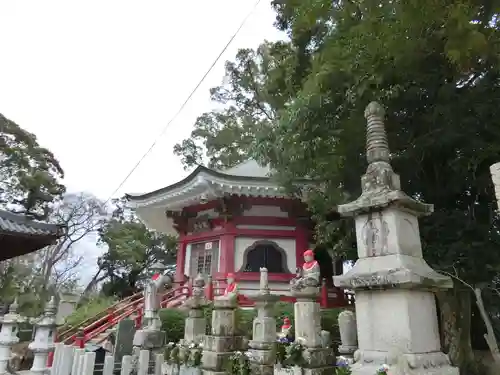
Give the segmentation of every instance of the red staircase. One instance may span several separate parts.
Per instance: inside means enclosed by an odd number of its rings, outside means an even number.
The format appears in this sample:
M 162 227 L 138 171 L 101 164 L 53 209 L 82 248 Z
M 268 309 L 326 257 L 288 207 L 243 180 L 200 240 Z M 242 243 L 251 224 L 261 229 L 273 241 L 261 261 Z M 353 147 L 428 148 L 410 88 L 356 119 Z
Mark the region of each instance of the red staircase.
M 75 346 L 83 347 L 85 343 L 92 341 L 98 344 L 103 342 L 107 336 L 106 332 L 110 331 L 119 322 L 124 319 L 129 318 L 135 319 L 136 327 L 142 326 L 142 320 L 144 304 L 144 297 L 141 291 L 118 302 L 92 317 L 91 317 L 76 325 L 65 325 L 59 328 L 57 336 L 57 341 L 67 344 L 75 344 Z M 169 290 L 163 295 L 161 304 L 162 308 L 168 306 L 173 301 L 177 300 L 181 301 L 189 296 L 190 291 L 188 285 L 181 285 Z
M 88 342 L 99 344 L 103 342 L 117 323 L 126 318 L 130 318 L 135 320 L 137 328 L 141 327 L 143 314 L 144 302 L 144 297 L 141 291 L 118 302 L 92 317 L 87 319 L 79 324 L 71 326 L 67 325 L 63 326 L 58 330 L 57 341 L 82 347 Z M 321 290 L 321 295 L 318 301 L 322 308 L 329 308 L 346 306 L 354 303 L 351 294 L 337 288 L 327 286 L 324 281 Z M 178 307 L 182 305 L 184 300 L 191 295 L 191 283 L 187 282 L 168 290 L 162 297 L 161 307 Z M 251 299 L 246 296 L 245 292 L 257 291 L 259 289 L 245 288 L 240 288 L 241 293 L 238 297 L 239 306 L 244 307 L 252 307 L 254 303 Z M 224 287 L 215 287 L 213 282 L 208 284 L 205 290 L 206 299 L 212 301 L 214 297 L 223 293 Z M 294 302 L 295 298 L 282 294 L 279 301 L 290 302 Z M 276 294 L 288 292 L 290 290 L 285 288 L 281 290 L 272 290 Z

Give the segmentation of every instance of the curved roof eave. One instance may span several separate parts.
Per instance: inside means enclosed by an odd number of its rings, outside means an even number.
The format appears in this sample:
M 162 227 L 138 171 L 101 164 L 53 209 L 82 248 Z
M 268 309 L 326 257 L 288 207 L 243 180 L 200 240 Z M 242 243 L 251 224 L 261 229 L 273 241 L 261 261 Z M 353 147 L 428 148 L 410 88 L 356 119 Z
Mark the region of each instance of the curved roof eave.
M 272 177 L 260 177 L 242 176 L 238 176 L 226 174 L 222 172 L 216 171 L 200 165 L 191 173 L 183 179 L 175 183 L 163 188 L 150 192 L 142 194 L 126 194 L 125 196 L 128 200 L 133 201 L 141 200 L 149 198 L 165 193 L 169 191 L 187 184 L 193 180 L 201 173 L 205 173 L 210 176 L 222 178 L 236 182 L 252 182 L 250 181 L 268 182 L 272 181 Z

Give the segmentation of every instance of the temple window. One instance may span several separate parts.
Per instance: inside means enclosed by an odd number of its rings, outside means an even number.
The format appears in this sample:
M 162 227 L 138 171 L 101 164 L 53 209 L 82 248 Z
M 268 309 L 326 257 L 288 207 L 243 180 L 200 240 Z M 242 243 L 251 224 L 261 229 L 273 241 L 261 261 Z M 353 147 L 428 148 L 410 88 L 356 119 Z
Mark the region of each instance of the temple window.
M 217 262 L 219 250 L 219 241 L 209 241 L 207 242 L 203 242 L 192 244 L 191 253 L 191 260 L 193 263 L 191 269 L 196 270 L 196 274 L 210 275 L 217 271 Z
M 252 272 L 259 273 L 261 267 L 267 268 L 269 273 L 289 273 L 287 266 L 286 252 L 273 241 L 257 241 L 245 250 L 243 258 L 244 258 L 242 272 Z

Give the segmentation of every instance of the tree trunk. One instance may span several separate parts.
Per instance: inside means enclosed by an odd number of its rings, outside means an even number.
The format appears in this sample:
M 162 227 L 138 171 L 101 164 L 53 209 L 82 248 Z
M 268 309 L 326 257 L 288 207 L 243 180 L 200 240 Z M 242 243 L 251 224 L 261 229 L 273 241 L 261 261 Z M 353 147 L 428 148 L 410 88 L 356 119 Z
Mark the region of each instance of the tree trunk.
M 456 285 L 454 288 L 437 294 L 437 298 L 439 303 L 440 321 L 440 331 L 442 350 L 448 354 L 453 365 L 459 367 L 461 375 L 468 375 L 468 370 L 476 363 L 472 349 L 470 332 L 471 326 L 471 291 Z

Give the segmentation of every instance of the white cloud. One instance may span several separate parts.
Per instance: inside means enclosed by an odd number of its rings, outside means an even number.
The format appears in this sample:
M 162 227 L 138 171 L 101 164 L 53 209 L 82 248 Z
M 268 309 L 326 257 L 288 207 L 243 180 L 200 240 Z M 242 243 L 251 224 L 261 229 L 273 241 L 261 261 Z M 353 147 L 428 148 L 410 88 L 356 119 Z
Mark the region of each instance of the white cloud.
M 63 0 L 3 0 L 0 4 L 0 43 L 0 113 L 37 135 L 41 144 L 53 151 L 66 171 L 65 183 L 71 191 L 88 191 L 104 199 L 108 197 L 147 149 L 179 107 L 227 42 L 242 20 L 254 5 L 254 0 L 180 1 L 151 0 L 145 1 L 113 0 L 89 0 L 80 2 Z M 191 101 L 119 193 L 151 191 L 181 179 L 185 174 L 179 161 L 172 153 L 172 145 L 188 136 L 196 117 L 212 107 L 207 89 L 222 82 L 225 61 L 234 57 L 238 47 L 255 47 L 265 39 L 273 40 L 284 37 L 273 28 L 274 15 L 268 2 L 263 1 Z

